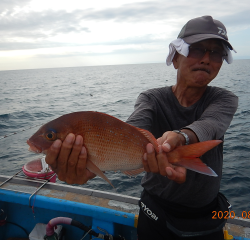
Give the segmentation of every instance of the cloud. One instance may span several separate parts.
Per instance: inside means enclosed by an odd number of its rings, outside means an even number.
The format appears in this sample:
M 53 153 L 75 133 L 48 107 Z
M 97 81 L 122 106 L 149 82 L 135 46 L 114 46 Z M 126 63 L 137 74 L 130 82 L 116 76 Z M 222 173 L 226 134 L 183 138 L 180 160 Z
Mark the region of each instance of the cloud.
M 25 6 L 30 2 L 33 0 L 1 0 L 0 3 L 0 12 L 4 12 L 10 10 L 12 10 L 17 7 L 21 7 Z
M 227 29 L 229 25 L 229 28 L 233 28 L 234 30 L 238 30 L 243 28 L 250 27 L 250 7 L 248 7 L 248 9 L 243 11 L 237 12 L 235 12 L 229 15 L 223 16 L 219 19 L 226 25 Z
M 0 42 L 0 51 L 5 51 L 6 49 L 11 50 L 19 50 L 32 49 L 47 48 L 62 47 L 69 46 L 73 46 L 70 44 L 55 42 L 46 41 L 30 42 L 9 42 L 11 41 L 3 42 L 4 41 Z
M 131 48 L 124 48 L 120 47 L 120 48 L 110 51 L 106 52 L 73 52 L 73 51 L 69 53 L 50 54 L 37 54 L 31 57 L 34 58 L 49 58 L 47 59 L 56 58 L 67 58 L 80 56 L 81 57 L 94 56 L 98 57 L 99 56 L 111 55 L 115 54 L 120 55 L 121 53 L 124 57 L 125 54 L 131 54 L 150 53 L 155 52 L 155 49 L 151 49 L 149 48 L 145 49 Z
M 247 1 L 241 1 L 241 5 L 235 1 L 231 1 L 229 5 L 227 1 L 219 1 L 212 0 L 208 3 L 196 0 L 191 3 L 184 0 L 177 0 L 173 2 L 167 2 L 164 0 L 139 2 L 135 3 L 125 4 L 118 7 L 102 9 L 89 8 L 87 9 L 77 9 L 70 12 L 63 10 L 44 10 L 40 12 L 34 11 L 29 8 L 25 9 L 31 0 L 0 0 L 0 9 L 3 9 L 0 15 L 0 32 L 1 36 L 0 45 L 1 50 L 44 48 L 58 46 L 67 46 L 71 44 L 70 42 L 66 43 L 59 43 L 55 42 L 50 38 L 61 35 L 84 33 L 88 34 L 92 34 L 92 26 L 88 23 L 93 22 L 94 24 L 103 23 L 107 23 L 107 29 L 109 26 L 109 22 L 119 23 L 144 24 L 146 26 L 155 22 L 156 27 L 160 24 L 167 27 L 171 26 L 176 28 L 176 35 L 187 20 L 200 15 L 208 15 L 209 13 L 217 19 L 221 20 L 225 24 L 227 28 L 232 28 L 234 31 L 243 26 L 249 26 L 250 20 L 250 7 Z M 104 44 L 108 45 L 131 44 L 138 44 L 158 40 L 149 34 L 138 37 L 124 37 L 123 39 L 106 41 Z M 23 9 L 18 11 L 18 7 Z
M 57 11 L 48 10 L 43 12 L 18 12 L 18 13 L 0 16 L 0 32 L 2 36 L 9 37 L 18 37 L 35 38 L 33 39 L 50 37 L 56 35 L 60 33 L 83 32 L 90 32 L 89 28 L 77 24 L 81 19 L 80 11 L 78 10 L 68 14 L 65 10 Z
M 102 45 L 103 47 L 108 46 L 122 46 L 131 45 L 131 44 L 135 46 L 138 45 L 149 45 L 155 43 L 153 44 L 161 45 L 166 44 L 166 39 L 158 38 L 154 35 L 150 34 L 145 34 L 147 35 L 132 37 L 124 38 L 116 40 L 112 40 L 105 42 L 102 41 L 85 44 L 79 44 L 67 42 L 68 43 L 62 42 L 56 42 L 47 40 L 39 41 L 35 41 L 29 42 L 21 41 L 17 42 L 13 41 L 0 41 L 0 51 L 2 50 L 3 51 L 7 49 L 10 50 L 17 50 L 34 49 L 45 48 L 72 47 L 93 46 L 97 46 Z M 34 36 L 32 35 L 37 33 L 30 33 L 29 37 L 31 38 L 34 37 L 41 38 L 46 36 L 41 33 L 40 32 L 41 36 Z M 20 33 L 19 36 L 23 35 L 22 34 L 26 35 L 28 33 Z
M 250 6 L 248 2 L 243 0 L 239 6 L 238 2 L 227 0 L 228 1 L 223 0 L 218 2 L 217 0 L 212 0 L 206 3 L 206 2 L 198 0 L 193 0 L 192 3 L 185 0 L 178 0 L 171 2 L 163 0 L 159 0 L 157 1 L 148 1 L 135 3 L 125 4 L 121 6 L 114 8 L 110 8 L 99 10 L 93 9 L 82 10 L 82 19 L 86 20 L 95 21 L 105 21 L 128 22 L 134 22 L 132 23 L 141 22 L 148 22 L 161 21 L 166 22 L 171 21 L 171 23 L 175 22 L 179 22 L 182 20 L 188 20 L 192 18 L 204 15 L 208 15 L 217 16 L 221 19 L 225 19 L 230 24 L 240 24 L 245 23 L 245 19 L 249 21 L 249 16 Z
M 120 39 L 113 41 L 111 40 L 102 44 L 106 45 L 125 45 L 130 44 L 139 45 L 144 44 L 157 43 L 162 42 L 165 40 L 160 37 L 158 37 L 152 34 L 145 34 L 147 35 L 138 36 L 134 36 L 121 39 Z M 95 43 L 95 45 L 99 44 L 101 43 Z

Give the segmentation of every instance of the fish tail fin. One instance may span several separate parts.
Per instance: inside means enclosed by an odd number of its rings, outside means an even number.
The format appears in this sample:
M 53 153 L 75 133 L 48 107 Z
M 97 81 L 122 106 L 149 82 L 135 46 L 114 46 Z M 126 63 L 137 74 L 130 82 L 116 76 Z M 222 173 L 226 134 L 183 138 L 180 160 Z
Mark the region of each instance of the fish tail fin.
M 174 150 L 171 152 L 177 152 L 180 158 L 194 158 L 199 157 L 205 153 L 221 143 L 223 141 L 219 140 L 210 140 L 208 141 L 200 142 L 188 145 L 186 145 L 178 147 Z
M 158 143 L 154 136 L 153 135 L 153 134 L 148 131 L 143 129 L 137 128 L 137 130 L 141 132 L 149 141 L 154 147 L 157 152 L 159 152 L 159 148 Z
M 86 167 L 88 170 L 102 178 L 106 181 L 116 190 L 112 183 L 110 181 L 104 174 L 91 160 L 87 160 Z
M 186 158 L 188 159 L 183 158 L 174 165 L 176 165 L 181 166 L 194 171 L 205 175 L 217 177 L 218 175 L 209 167 L 204 163 L 202 162 L 200 158 Z
M 174 161 L 173 165 L 174 164 L 180 166 L 182 166 L 186 168 L 206 175 L 213 176 L 217 176 L 217 174 L 210 168 L 204 163 L 201 161 L 199 157 L 205 153 L 221 143 L 223 141 L 219 140 L 209 140 L 211 141 L 206 141 L 183 146 L 177 148 L 171 152 L 169 153 L 173 156 L 178 156 L 179 161 Z

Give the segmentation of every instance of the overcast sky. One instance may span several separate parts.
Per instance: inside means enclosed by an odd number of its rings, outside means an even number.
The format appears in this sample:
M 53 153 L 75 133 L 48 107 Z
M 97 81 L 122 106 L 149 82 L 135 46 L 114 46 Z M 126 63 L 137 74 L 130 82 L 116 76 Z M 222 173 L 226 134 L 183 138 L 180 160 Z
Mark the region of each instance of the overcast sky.
M 182 27 L 187 21 L 193 18 L 205 15 L 210 15 L 223 22 L 227 28 L 229 40 L 238 53 L 233 55 L 235 59 L 250 59 L 250 7 L 249 0 L 212 0 L 208 1 L 192 0 L 154 0 L 150 1 L 142 0 L 59 0 L 0 0 L 0 70 L 45 68 L 99 65 L 105 65 L 165 62 L 169 43 L 176 38 Z

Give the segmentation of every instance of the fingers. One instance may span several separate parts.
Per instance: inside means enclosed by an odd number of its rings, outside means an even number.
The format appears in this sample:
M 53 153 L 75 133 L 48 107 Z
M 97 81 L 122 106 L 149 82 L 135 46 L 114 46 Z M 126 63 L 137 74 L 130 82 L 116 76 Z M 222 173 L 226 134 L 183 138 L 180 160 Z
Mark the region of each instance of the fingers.
M 174 169 L 170 167 L 166 167 L 166 170 L 165 168 L 167 175 L 167 176 L 169 179 L 174 181 L 180 184 L 185 182 L 186 180 L 186 168 L 182 167 L 177 167 Z
M 59 180 L 67 182 L 69 184 L 84 184 L 90 179 L 94 178 L 96 175 L 91 172 L 87 169 L 86 170 L 87 153 L 86 149 L 83 145 L 83 139 L 81 135 L 76 136 L 70 132 L 67 136 L 63 142 L 57 140 L 52 144 L 51 148 L 47 151 L 46 162 L 51 166 L 52 170 L 56 172 Z
M 63 141 L 61 150 L 58 157 L 57 162 L 57 170 L 58 178 L 62 181 L 66 181 L 67 177 L 66 177 L 68 161 L 75 141 L 75 135 L 71 133 L 69 134 L 68 134 L 64 141 Z M 78 146 L 74 146 L 75 147 L 74 150 L 77 151 L 78 149 L 78 156 L 80 152 L 80 151 L 78 148 Z
M 184 183 L 186 179 L 186 169 L 182 167 L 178 167 L 174 166 L 168 162 L 167 155 L 163 150 L 162 152 L 162 146 L 159 146 L 159 152 L 157 155 L 151 143 L 148 143 L 146 147 L 147 152 L 144 155 L 143 160 L 143 164 L 145 171 L 149 172 L 158 173 L 178 183 Z
M 164 152 L 169 152 L 174 149 L 178 146 L 182 146 L 185 140 L 185 139 L 182 135 L 171 131 L 166 131 L 160 139 L 159 137 L 158 143 L 161 145 Z
M 160 173 L 161 175 L 166 176 L 166 172 L 165 169 L 167 166 L 171 166 L 173 165 L 169 164 L 165 153 L 163 153 L 160 145 L 159 148 L 160 152 L 156 155 L 156 153 L 152 144 L 150 143 L 148 143 L 146 147 L 147 153 L 144 154 L 143 164 L 145 171 L 150 172 L 156 173 Z
M 157 160 L 155 156 L 155 151 L 153 145 L 150 143 L 148 143 L 146 147 L 147 153 L 144 154 L 143 166 L 144 166 L 145 171 L 149 172 L 158 173 L 159 171 Z
M 46 158 L 46 163 L 50 165 L 53 171 L 56 171 L 57 167 L 57 160 L 60 150 L 62 144 L 61 140 L 56 140 L 52 145 L 50 149 L 47 151 Z
M 85 164 L 82 164 L 85 169 L 86 167 L 86 163 L 87 156 L 86 152 L 83 157 L 81 153 L 83 147 L 83 140 L 82 136 L 78 135 L 77 137 L 76 135 L 75 141 L 73 145 L 68 145 L 66 149 L 62 152 L 66 158 L 66 163 L 64 166 L 64 160 L 59 158 L 62 164 L 61 172 L 60 173 L 60 177 L 63 178 L 61 175 L 63 175 L 66 177 L 63 180 L 70 184 L 76 183 L 77 179 L 77 175 L 78 161 L 82 162 L 82 160 Z M 68 154 L 68 147 L 72 147 L 70 149 L 70 154 Z M 69 141 L 65 144 L 70 144 L 71 142 Z M 84 171 L 82 171 L 83 175 Z
M 172 143 L 172 147 L 168 142 L 164 142 L 162 145 L 162 148 L 164 152 L 169 152 L 173 149 L 174 149 L 173 145 Z
M 73 169 L 71 169 L 75 171 L 77 176 L 85 175 L 84 174 L 86 169 L 87 153 L 86 148 L 83 146 L 81 149 L 81 150 L 80 154 L 78 158 L 77 167 L 76 167 Z
M 161 150 L 159 154 L 158 153 L 156 157 L 157 159 L 159 169 L 159 173 L 163 176 L 167 176 L 166 168 L 169 167 L 173 168 L 173 165 L 169 163 L 167 157 L 166 153 Z M 160 147 L 161 149 L 161 146 Z
M 80 184 L 80 185 L 85 183 L 90 179 L 94 178 L 96 175 L 88 170 L 87 168 L 86 170 L 87 153 L 86 148 L 83 146 L 81 149 L 79 156 L 76 156 L 76 159 L 78 159 L 78 161 L 71 161 L 70 166 L 69 168 L 68 166 L 67 177 L 66 182 L 70 184 L 74 183 L 76 184 Z M 77 137 L 81 137 L 82 138 L 81 136 L 77 136 Z

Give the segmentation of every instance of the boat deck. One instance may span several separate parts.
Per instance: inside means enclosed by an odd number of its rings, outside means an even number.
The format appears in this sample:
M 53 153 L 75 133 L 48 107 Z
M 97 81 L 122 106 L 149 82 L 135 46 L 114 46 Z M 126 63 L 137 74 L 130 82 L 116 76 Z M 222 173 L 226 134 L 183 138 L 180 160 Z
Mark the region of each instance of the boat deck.
M 37 193 L 38 195 L 60 199 L 66 201 L 70 201 L 88 204 L 98 206 L 129 213 L 138 214 L 139 210 L 138 203 L 139 198 L 127 196 L 119 194 L 106 192 L 90 189 L 62 184 L 47 182 Z M 11 181 L 4 184 L 0 189 L 10 190 L 12 191 L 32 194 L 45 182 L 38 180 L 31 180 L 26 178 L 18 177 L 14 177 Z M 0 184 L 9 178 L 6 176 L 0 175 Z M 32 197 L 30 204 L 32 206 Z

